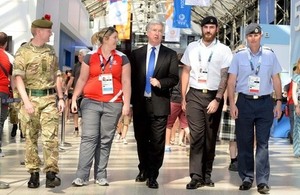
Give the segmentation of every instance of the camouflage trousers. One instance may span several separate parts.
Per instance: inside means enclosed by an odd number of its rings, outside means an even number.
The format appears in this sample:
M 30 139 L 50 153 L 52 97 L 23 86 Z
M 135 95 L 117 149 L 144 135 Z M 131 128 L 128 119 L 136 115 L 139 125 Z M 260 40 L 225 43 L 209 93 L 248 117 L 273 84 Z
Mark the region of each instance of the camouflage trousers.
M 9 120 L 11 124 L 18 124 L 19 122 L 18 117 L 18 113 L 20 109 L 20 103 L 18 102 L 13 103 L 9 104 Z M 17 91 L 13 91 L 13 97 L 16 98 L 20 98 L 20 96 L 18 92 Z
M 56 104 L 56 99 L 55 95 L 51 95 L 47 96 L 37 97 L 31 96 L 30 99 L 32 104 L 33 104 L 35 111 L 33 114 L 29 115 L 26 111 L 24 107 L 23 102 L 20 110 L 19 118 L 22 127 L 22 131 L 25 136 L 26 140 L 25 163 L 26 167 L 30 173 L 40 171 L 41 160 L 38 155 L 38 143 L 39 135 L 41 135 L 43 153 L 44 167 L 43 171 L 45 172 L 52 171 L 56 173 L 60 172 L 59 171 L 58 164 L 59 153 L 58 140 L 58 130 L 59 116 Z
M 15 104 L 20 104 L 18 103 L 13 103 L 9 105 L 9 120 L 11 124 L 17 124 L 19 123 L 18 116 L 18 110 L 20 110 L 16 108 Z

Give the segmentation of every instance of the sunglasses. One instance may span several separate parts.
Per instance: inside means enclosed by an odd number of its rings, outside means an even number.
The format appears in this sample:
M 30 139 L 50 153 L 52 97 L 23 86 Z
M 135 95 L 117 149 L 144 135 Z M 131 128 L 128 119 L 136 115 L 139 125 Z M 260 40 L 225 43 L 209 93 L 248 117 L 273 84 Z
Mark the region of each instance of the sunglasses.
M 108 27 L 108 28 L 105 32 L 103 36 L 104 38 L 105 36 L 109 31 L 116 32 L 116 29 L 112 27 Z

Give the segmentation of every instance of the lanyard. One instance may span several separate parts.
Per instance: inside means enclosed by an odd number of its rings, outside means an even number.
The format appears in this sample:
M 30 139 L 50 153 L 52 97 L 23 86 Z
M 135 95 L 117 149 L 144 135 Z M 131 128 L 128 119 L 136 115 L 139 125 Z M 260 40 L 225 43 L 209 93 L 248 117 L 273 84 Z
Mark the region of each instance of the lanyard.
M 214 52 L 214 50 L 213 48 L 208 58 L 208 61 L 206 62 L 210 63 Z M 199 50 L 199 63 L 201 60 L 201 53 Z M 214 47 L 217 43 L 217 39 L 216 38 L 214 45 L 213 45 Z
M 110 65 L 110 72 L 112 68 L 113 59 L 113 56 L 111 55 L 108 59 L 106 63 L 104 64 L 103 56 L 101 54 L 99 55 L 100 61 L 100 65 L 102 72 L 103 73 L 107 64 L 109 63 Z
M 259 52 L 260 52 L 258 61 L 255 71 L 255 75 L 257 76 L 260 70 L 261 63 L 262 59 L 261 46 Z M 248 50 L 248 59 L 250 63 L 251 69 L 253 71 L 254 71 L 254 67 L 253 60 L 250 53 L 251 53 L 249 47 Z

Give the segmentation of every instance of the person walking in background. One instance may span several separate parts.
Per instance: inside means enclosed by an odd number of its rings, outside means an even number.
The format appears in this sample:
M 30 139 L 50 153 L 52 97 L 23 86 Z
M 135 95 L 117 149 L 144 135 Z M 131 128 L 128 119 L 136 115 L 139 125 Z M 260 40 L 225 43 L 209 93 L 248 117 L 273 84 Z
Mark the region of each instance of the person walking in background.
M 229 153 L 231 161 L 227 170 L 237 172 L 238 170 L 237 152 L 237 147 L 235 131 L 235 120 L 231 118 L 230 111 L 229 100 L 227 96 L 227 89 L 224 94 L 224 103 L 222 116 L 221 123 L 221 129 L 220 134 L 219 136 L 221 140 L 224 140 L 229 142 Z
M 119 137 L 117 141 L 119 141 L 119 140 L 123 142 L 124 145 L 128 144 L 127 139 L 126 141 L 126 137 L 128 130 L 130 124 L 132 119 L 132 114 L 130 111 L 129 115 L 122 115 L 119 120 L 117 127 L 117 132 L 119 135 Z
M 107 167 L 112 143 L 116 129 L 116 126 L 120 115 L 128 115 L 130 111 L 131 81 L 130 77 L 131 71 L 129 60 L 126 55 L 116 49 L 118 41 L 118 32 L 112 27 L 108 27 L 100 30 L 96 35 L 101 45 L 98 49 L 86 55 L 81 65 L 80 75 L 76 84 L 72 99 L 72 112 L 78 111 L 77 102 L 78 97 L 83 93 L 83 99 L 80 106 L 82 114 L 82 130 L 78 164 L 76 176 L 72 183 L 75 186 L 80 186 L 87 185 L 89 180 L 90 170 L 94 160 L 94 175 L 95 183 L 101 186 L 108 186 L 107 173 Z
M 211 179 L 211 176 L 215 154 L 216 140 L 220 122 L 223 105 L 223 95 L 226 89 L 228 75 L 227 71 L 232 58 L 232 53 L 228 46 L 226 46 L 217 40 L 216 36 L 218 31 L 218 23 L 216 18 L 212 16 L 206 16 L 201 22 L 202 39 L 193 42 L 188 45 L 181 60 L 184 65 L 181 78 L 182 82 L 182 108 L 186 113 L 188 124 L 190 131 L 190 143 L 189 170 L 191 181 L 186 185 L 186 189 L 196 189 L 205 186 L 214 187 L 214 183 Z
M 13 139 L 16 135 L 18 127 L 18 123 L 19 124 L 20 136 L 21 139 L 23 139 L 25 138 L 22 132 L 21 127 L 18 116 L 19 111 L 20 107 L 20 103 L 18 102 L 14 102 L 16 103 L 11 103 L 9 106 L 9 120 L 10 122 L 13 126 L 11 132 L 11 137 L 13 137 Z M 20 98 L 20 96 L 17 90 L 16 85 L 15 88 L 12 88 L 13 94 L 13 98 Z M 24 42 L 19 46 L 22 46 L 26 44 L 28 42 Z
M 294 155 L 297 159 L 298 158 L 300 157 L 300 112 L 299 97 L 300 93 L 299 89 L 300 83 L 300 59 L 298 59 L 298 61 L 295 67 L 296 67 L 294 73 L 295 73 L 292 79 L 293 83 L 292 84 L 292 97 L 294 105 L 295 112 L 294 113 L 294 125 L 292 138 L 293 140 L 293 149 Z
M 72 70 L 66 70 L 65 73 L 63 81 L 64 80 L 63 86 L 64 92 L 65 98 L 66 96 L 65 103 L 66 104 L 65 111 L 65 121 L 69 121 L 70 119 L 71 112 L 70 107 L 71 103 L 72 95 L 73 88 L 69 90 L 67 90 L 68 88 L 67 89 L 68 84 L 71 79 L 72 74 Z
M 65 95 L 68 95 L 71 87 L 73 91 L 74 90 L 77 82 L 80 75 L 81 65 L 83 61 L 84 57 L 90 50 L 88 49 L 80 49 L 78 55 L 78 62 L 75 64 L 73 69 L 71 73 L 71 76 L 67 84 L 66 90 L 64 91 Z M 81 111 L 76 111 L 78 112 L 73 113 L 74 121 L 74 134 L 77 138 L 79 135 L 79 113 L 77 113 Z M 77 102 L 78 101 L 77 109 L 80 110 L 80 103 L 82 99 L 82 95 L 79 95 Z M 71 96 L 69 99 L 71 100 Z
M 261 46 L 262 30 L 260 26 L 255 23 L 251 23 L 245 29 L 245 34 L 247 42 L 247 47 L 237 52 L 234 56 L 229 69 L 228 90 L 228 96 L 230 103 L 230 110 L 231 116 L 236 122 L 236 135 L 238 151 L 238 172 L 243 184 L 239 186 L 239 190 L 249 190 L 252 186 L 254 178 L 254 168 L 256 168 L 256 179 L 257 189 L 259 193 L 264 194 L 269 193 L 269 177 L 270 173 L 269 152 L 268 143 L 270 135 L 270 130 L 275 116 L 278 120 L 281 116 L 282 112 L 281 106 L 282 102 L 281 82 L 279 74 L 282 69 L 273 51 L 269 48 Z M 271 95 L 274 89 L 275 93 L 276 101 L 274 109 L 274 102 Z M 254 135 L 256 138 L 256 150 L 254 159 Z M 238 93 L 237 101 L 235 103 L 235 93 Z
M 11 92 L 9 87 L 14 88 L 14 83 L 12 79 L 11 80 L 12 70 L 12 66 L 14 59 L 12 55 L 5 51 L 5 49 L 7 45 L 8 37 L 6 33 L 2 32 L 0 32 L 0 101 L 0 152 L 0 157 L 4 157 L 5 155 L 2 150 L 2 139 L 4 123 L 7 118 L 8 112 L 8 104 L 6 103 L 2 103 L 2 100 L 6 100 L 10 95 Z M 0 189 L 4 189 L 9 188 L 9 184 L 4 182 L 0 181 Z
M 29 188 L 36 188 L 40 186 L 39 176 L 41 161 L 38 155 L 38 138 L 40 126 L 43 144 L 44 172 L 46 173 L 46 188 L 53 188 L 61 184 L 60 178 L 55 175 L 59 172 L 58 163 L 58 134 L 59 114 L 64 110 L 64 105 L 61 78 L 60 80 L 61 72 L 58 68 L 57 58 L 53 47 L 47 44 L 52 33 L 52 23 L 49 15 L 45 15 L 42 19 L 38 19 L 32 22 L 31 30 L 33 38 L 30 43 L 26 44 L 18 49 L 15 58 L 13 74 L 15 77 L 17 88 L 23 101 L 20 111 L 20 117 L 22 129 L 25 134 L 26 140 L 25 163 L 26 167 L 31 175 L 28 185 Z M 58 103 L 56 103 L 56 90 L 58 97 Z
M 170 116 L 169 114 L 167 124 L 166 135 L 165 152 L 171 152 L 171 142 L 172 132 L 171 132 L 177 118 L 178 118 L 179 122 L 179 136 L 178 145 L 184 147 L 185 145 L 184 141 L 183 140 L 186 135 L 187 139 L 189 135 L 189 131 L 187 121 L 185 114 L 185 113 L 182 109 L 181 102 L 182 98 L 181 97 L 181 82 L 180 80 L 176 86 L 172 88 L 171 97 L 171 101 L 170 105 L 171 109 Z M 178 55 L 179 67 L 179 76 L 181 75 L 183 66 L 180 60 L 182 56 L 182 54 Z
M 132 75 L 132 98 L 131 100 L 133 112 L 133 121 L 134 133 L 137 144 L 137 149 L 139 161 L 139 173 L 136 178 L 136 182 L 143 182 L 147 180 L 146 185 L 150 188 L 158 188 L 157 178 L 159 174 L 159 170 L 163 163 L 165 144 L 165 135 L 168 115 L 170 114 L 170 89 L 176 85 L 179 79 L 178 74 L 178 61 L 176 52 L 161 44 L 164 31 L 164 26 L 162 22 L 157 20 L 152 20 L 146 25 L 146 29 L 148 40 L 148 44 L 138 49 L 132 51 L 131 55 Z
M 12 94 L 12 90 L 14 87 L 13 79 L 11 78 L 14 58 L 12 55 L 5 51 L 5 49 L 7 45 L 8 37 L 6 33 L 2 32 L 0 32 L 0 83 L 0 95 L 1 99 L 5 100 L 11 96 Z M 8 107 L 9 107 L 8 103 L 4 103 L 0 102 L 1 106 L 0 121 L 0 157 L 4 157 L 5 155 L 2 150 L 2 143 L 3 127 L 8 115 Z
M 224 103 L 223 110 L 221 122 L 221 129 L 220 134 L 219 136 L 221 140 L 224 140 L 229 142 L 229 153 L 231 161 L 227 170 L 236 172 L 238 171 L 238 167 L 237 154 L 238 153 L 237 148 L 236 138 L 235 129 L 235 120 L 231 118 L 230 111 L 230 109 L 228 95 L 227 89 L 224 94 Z M 246 47 L 244 44 L 241 44 L 232 52 L 235 53 L 242 49 Z
M 293 138 L 294 120 L 295 108 L 293 98 L 292 96 L 293 92 L 293 80 L 291 80 L 291 82 L 287 84 L 284 88 L 285 93 L 286 91 L 287 103 L 286 102 L 287 112 L 289 113 L 286 113 L 289 118 L 290 124 L 290 130 L 288 138 L 289 138 L 290 144 L 293 144 Z M 295 73 L 296 67 L 295 65 L 293 68 L 293 73 Z

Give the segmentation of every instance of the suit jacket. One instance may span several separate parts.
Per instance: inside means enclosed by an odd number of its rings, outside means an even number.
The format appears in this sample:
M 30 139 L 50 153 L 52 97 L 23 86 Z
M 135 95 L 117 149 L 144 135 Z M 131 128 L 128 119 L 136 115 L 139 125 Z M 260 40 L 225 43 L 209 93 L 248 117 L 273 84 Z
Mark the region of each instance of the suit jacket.
M 171 88 L 177 84 L 179 80 L 178 73 L 178 62 L 177 55 L 175 51 L 162 45 L 161 44 L 159 51 L 158 56 L 153 75 L 153 78 L 156 78 L 161 83 L 161 88 L 151 86 L 151 97 L 153 108 L 154 115 L 160 116 L 169 115 L 170 111 L 170 94 Z M 145 111 L 145 102 L 144 93 L 146 81 L 146 73 L 147 45 L 132 51 L 130 58 L 132 75 L 131 81 L 132 83 L 132 88 L 131 103 L 133 106 L 133 112 L 137 114 Z

